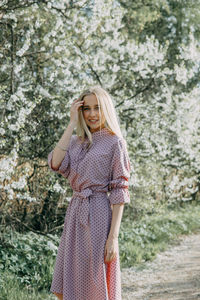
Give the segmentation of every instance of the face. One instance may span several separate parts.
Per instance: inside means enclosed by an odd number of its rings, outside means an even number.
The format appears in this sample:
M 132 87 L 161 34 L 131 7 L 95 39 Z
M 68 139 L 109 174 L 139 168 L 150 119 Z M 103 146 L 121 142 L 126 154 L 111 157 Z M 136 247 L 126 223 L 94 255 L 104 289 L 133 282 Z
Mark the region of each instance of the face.
M 98 102 L 96 96 L 93 94 L 92 94 L 84 97 L 83 100 L 84 102 L 82 107 L 83 111 L 83 116 L 85 120 L 85 121 L 89 128 L 91 132 L 93 132 L 99 129 L 100 129 L 100 124 L 102 128 L 104 127 L 105 119 L 105 118 L 101 109 L 101 124 L 100 121 L 100 112 L 99 114 L 100 107 L 98 106 Z

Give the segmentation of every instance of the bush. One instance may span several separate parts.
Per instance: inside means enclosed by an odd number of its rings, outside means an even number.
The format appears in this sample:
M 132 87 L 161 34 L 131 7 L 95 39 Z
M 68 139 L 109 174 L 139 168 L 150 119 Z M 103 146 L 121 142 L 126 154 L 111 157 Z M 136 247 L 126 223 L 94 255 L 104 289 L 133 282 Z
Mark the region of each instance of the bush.
M 8 230 L 4 235 L 4 239 L 0 246 L 0 272 L 2 273 L 8 270 L 10 274 L 15 274 L 18 281 L 29 288 L 35 288 L 38 290 L 49 289 L 50 287 L 52 276 L 55 259 L 57 252 L 58 240 L 60 240 L 56 237 L 54 237 L 55 241 L 50 241 L 47 237 L 35 234 L 36 233 L 31 232 L 24 234 L 19 233 Z

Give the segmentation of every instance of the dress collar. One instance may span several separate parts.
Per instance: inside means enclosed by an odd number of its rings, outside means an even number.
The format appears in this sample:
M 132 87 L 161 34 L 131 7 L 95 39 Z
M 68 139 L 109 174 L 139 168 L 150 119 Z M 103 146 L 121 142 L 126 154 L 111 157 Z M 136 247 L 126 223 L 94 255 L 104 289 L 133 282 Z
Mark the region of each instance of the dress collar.
M 108 132 L 109 134 L 109 129 L 105 127 L 103 128 L 100 130 L 99 130 L 92 133 L 91 131 L 92 138 L 100 137 L 106 135 Z
M 108 135 L 111 134 L 110 128 L 109 130 L 107 127 L 105 127 L 100 130 L 93 132 L 93 133 L 91 132 L 92 137 L 92 141 L 94 142 L 97 141 L 103 137 Z M 88 137 L 86 135 L 85 140 L 82 144 L 83 149 L 84 148 L 87 148 L 89 141 Z

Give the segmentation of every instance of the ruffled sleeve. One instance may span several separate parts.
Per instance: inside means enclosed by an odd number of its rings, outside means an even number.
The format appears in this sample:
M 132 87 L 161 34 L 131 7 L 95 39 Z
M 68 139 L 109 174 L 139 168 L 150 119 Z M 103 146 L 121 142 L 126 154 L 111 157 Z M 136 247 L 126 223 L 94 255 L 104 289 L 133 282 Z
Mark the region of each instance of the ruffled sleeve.
M 48 163 L 49 167 L 53 172 L 58 173 L 67 178 L 69 174 L 70 170 L 70 155 L 69 155 L 71 147 L 72 147 L 72 143 L 74 142 L 75 136 L 76 135 L 72 135 L 70 141 L 68 148 L 65 153 L 65 155 L 59 167 L 57 168 L 56 169 L 52 167 L 52 164 L 53 150 L 48 154 Z
M 119 138 L 116 144 L 115 145 L 114 154 L 112 159 L 111 168 L 111 178 L 109 186 L 110 193 L 109 198 L 110 205 L 114 204 L 125 203 L 130 203 L 130 195 L 128 189 L 129 185 L 130 171 L 130 161 L 127 149 L 125 140 L 120 138 Z

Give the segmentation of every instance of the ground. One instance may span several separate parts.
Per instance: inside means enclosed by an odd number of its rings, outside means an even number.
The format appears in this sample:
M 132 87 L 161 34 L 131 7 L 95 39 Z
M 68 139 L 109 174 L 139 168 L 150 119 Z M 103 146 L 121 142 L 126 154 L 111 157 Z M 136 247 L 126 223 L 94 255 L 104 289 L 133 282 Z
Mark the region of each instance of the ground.
M 170 245 L 166 251 L 157 255 L 156 259 L 152 262 L 145 263 L 144 267 L 134 267 L 126 269 L 122 269 L 122 299 L 125 300 L 195 300 L 200 299 L 200 233 L 196 233 L 188 236 L 182 236 L 176 241 L 176 245 Z

